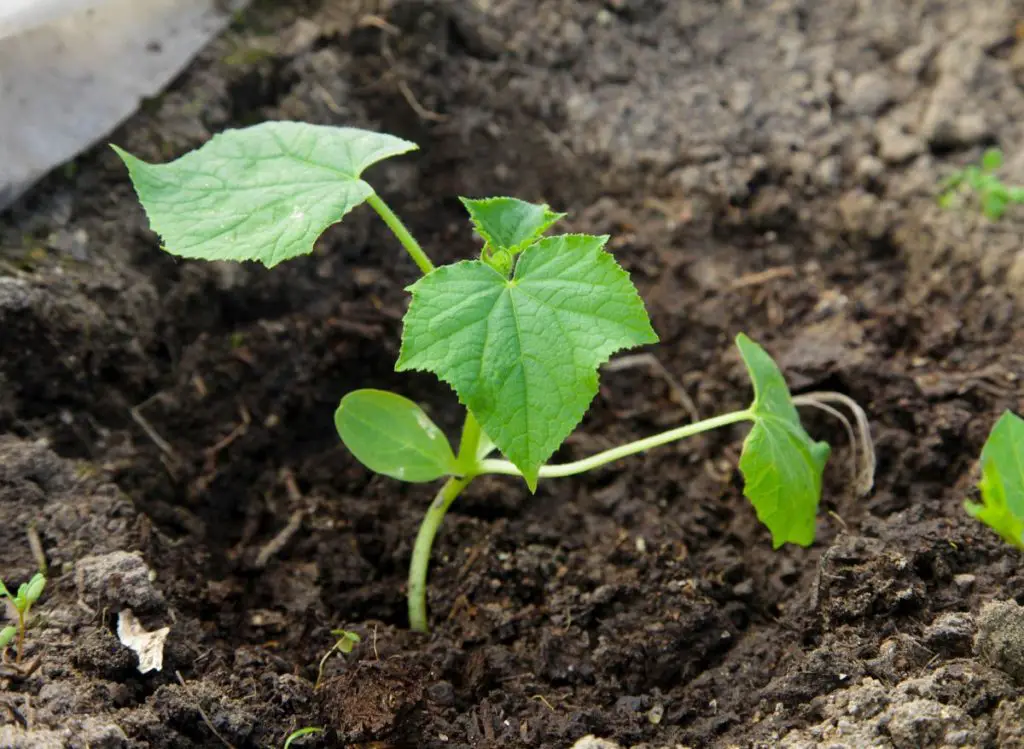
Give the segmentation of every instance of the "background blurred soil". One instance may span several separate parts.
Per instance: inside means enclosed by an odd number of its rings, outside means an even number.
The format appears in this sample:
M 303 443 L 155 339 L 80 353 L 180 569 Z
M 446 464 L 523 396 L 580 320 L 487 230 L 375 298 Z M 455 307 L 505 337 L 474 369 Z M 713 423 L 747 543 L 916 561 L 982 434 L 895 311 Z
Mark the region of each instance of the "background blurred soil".
M 797 390 L 842 390 L 867 408 L 880 459 L 875 490 L 863 500 L 852 496 L 843 429 L 811 414 L 810 431 L 838 445 L 828 473 L 816 545 L 775 551 L 742 494 L 735 466 L 743 429 L 721 432 L 609 466 L 585 478 L 548 482 L 533 496 L 513 480 L 480 480 L 452 511 L 435 546 L 429 638 L 406 632 L 404 581 L 412 540 L 431 490 L 370 476 L 338 443 L 330 416 L 344 392 L 374 383 L 420 400 L 451 435 L 459 424 L 453 394 L 428 378 L 392 373 L 413 265 L 365 209 L 326 233 L 316 253 L 278 268 L 181 262 L 160 252 L 114 153 L 100 147 L 49 178 L 0 219 L 0 567 L 7 582 L 27 580 L 36 566 L 27 535 L 38 534 L 53 575 L 29 641 L 36 672 L 0 678 L 0 745 L 7 747 L 277 747 L 298 726 L 327 726 L 303 746 L 568 747 L 587 733 L 647 747 L 1024 746 L 1019 656 L 1024 585 L 1020 556 L 964 514 L 983 440 L 1002 409 L 1023 410 L 1024 338 L 1016 295 L 1024 279 L 1021 211 L 993 225 L 969 209 L 942 213 L 934 201 L 939 181 L 996 143 L 1007 151 L 1006 181 L 1024 183 L 1024 3 L 1011 2 L 845 0 L 353 2 L 258 2 L 159 99 L 150 102 L 110 140 L 150 160 L 170 160 L 224 128 L 283 118 L 381 129 L 419 142 L 421 152 L 377 167 L 367 176 L 439 262 L 476 250 L 457 195 L 513 194 L 570 212 L 567 229 L 605 234 L 642 292 L 663 342 L 652 350 L 705 416 L 746 405 L 751 394 L 731 341 L 742 330 L 766 345 Z M 669 382 L 640 366 L 606 373 L 592 412 L 557 457 L 568 460 L 688 419 Z M 116 637 L 117 612 L 130 606 L 148 628 L 171 626 L 163 672 L 142 675 Z M 339 626 L 363 635 L 353 655 L 328 660 L 323 685 L 314 691 L 318 663 Z

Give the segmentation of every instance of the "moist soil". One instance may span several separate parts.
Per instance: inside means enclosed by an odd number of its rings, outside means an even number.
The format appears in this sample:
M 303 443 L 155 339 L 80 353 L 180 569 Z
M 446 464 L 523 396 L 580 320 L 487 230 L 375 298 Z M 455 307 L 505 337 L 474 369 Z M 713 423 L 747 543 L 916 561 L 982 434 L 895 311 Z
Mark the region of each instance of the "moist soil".
M 1007 151 L 1006 181 L 1024 182 L 1024 50 L 1020 2 L 661 1 L 325 2 L 258 3 L 110 139 L 148 160 L 170 160 L 224 128 L 280 118 L 381 129 L 419 142 L 420 152 L 376 167 L 367 175 L 439 263 L 473 255 L 477 247 L 456 197 L 510 194 L 568 211 L 567 230 L 604 234 L 642 293 L 662 342 L 649 350 L 669 375 L 638 359 L 606 371 L 591 412 L 555 458 L 566 461 L 689 420 L 688 398 L 702 417 L 746 406 L 751 391 L 731 341 L 742 330 L 775 355 L 795 392 L 842 391 L 867 409 L 879 459 L 873 491 L 855 496 L 844 428 L 824 415 L 808 414 L 808 430 L 833 444 L 814 546 L 775 549 L 744 497 L 736 465 L 744 428 L 716 432 L 529 491 L 515 479 L 480 479 L 452 509 L 435 546 L 429 588 L 430 636 L 407 632 L 404 590 L 411 543 L 434 488 L 372 477 L 339 445 L 331 417 L 341 395 L 360 386 L 388 387 L 418 400 L 452 437 L 461 421 L 453 393 L 429 378 L 392 372 L 414 267 L 368 209 L 327 231 L 313 254 L 275 268 L 183 262 L 159 251 L 116 156 L 102 145 L 48 178 L 0 219 L 0 575 L 20 583 L 45 559 L 51 578 L 29 634 L 23 669 L 0 665 L 0 745 L 18 747 L 279 747 L 297 727 L 323 727 L 296 747 L 568 747 L 589 734 L 629 747 L 819 747 L 1024 746 L 1020 613 L 1024 584 L 1020 554 L 965 514 L 986 433 L 1004 409 L 1022 410 L 1021 216 L 986 223 L 970 206 L 944 213 L 934 205 L 938 181 L 997 143 Z M 129 607 L 149 631 L 169 626 L 162 669 L 144 674 L 117 636 L 119 613 Z M 320 662 L 340 627 L 362 636 L 353 652 Z

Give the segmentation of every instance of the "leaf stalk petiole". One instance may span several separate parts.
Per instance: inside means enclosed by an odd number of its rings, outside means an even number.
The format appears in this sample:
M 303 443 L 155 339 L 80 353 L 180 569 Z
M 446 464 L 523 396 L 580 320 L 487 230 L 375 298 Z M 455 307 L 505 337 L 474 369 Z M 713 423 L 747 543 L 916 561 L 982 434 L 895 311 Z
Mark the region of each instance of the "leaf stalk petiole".
M 743 421 L 753 421 L 755 417 L 751 409 L 745 409 L 684 425 L 652 436 L 610 449 L 581 460 L 570 463 L 540 466 L 539 478 L 554 478 L 571 476 L 583 473 L 620 459 L 705 432 Z M 478 474 L 494 474 L 516 476 L 522 475 L 518 468 L 509 461 L 493 459 L 483 459 L 478 464 Z

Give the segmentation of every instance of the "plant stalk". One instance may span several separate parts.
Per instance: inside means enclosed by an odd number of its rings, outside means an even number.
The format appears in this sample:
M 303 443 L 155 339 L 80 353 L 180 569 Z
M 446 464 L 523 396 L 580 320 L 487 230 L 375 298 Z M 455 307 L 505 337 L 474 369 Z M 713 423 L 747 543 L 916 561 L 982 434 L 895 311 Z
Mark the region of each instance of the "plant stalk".
M 398 217 L 377 194 L 372 194 L 366 201 L 380 216 L 408 253 L 424 275 L 428 274 L 436 268 L 425 252 Z
M 743 421 L 751 421 L 755 418 L 751 408 L 741 411 L 733 412 L 686 425 L 655 435 L 607 450 L 584 459 L 565 464 L 542 466 L 539 471 L 539 478 L 555 478 L 577 475 L 622 458 L 708 431 Z M 522 475 L 518 468 L 510 462 L 496 459 L 486 459 L 479 462 L 478 474 Z
M 15 664 L 20 665 L 23 660 L 24 649 L 26 612 L 18 611 L 18 629 L 17 646 L 15 658 Z
M 407 597 L 410 626 L 411 630 L 425 633 L 429 631 L 426 600 L 426 588 L 430 557 L 434 539 L 448 509 L 453 502 L 472 480 L 472 475 L 461 478 L 449 478 L 435 497 L 421 523 L 414 546 L 409 572 Z

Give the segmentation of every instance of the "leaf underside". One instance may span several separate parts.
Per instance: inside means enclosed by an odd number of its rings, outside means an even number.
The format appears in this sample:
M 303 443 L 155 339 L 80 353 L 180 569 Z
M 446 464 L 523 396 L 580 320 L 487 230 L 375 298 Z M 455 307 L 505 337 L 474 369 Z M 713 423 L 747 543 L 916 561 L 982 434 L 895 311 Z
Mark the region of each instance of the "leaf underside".
M 1002 415 L 993 428 L 981 453 L 981 468 L 982 476 L 979 485 L 983 502 L 981 504 L 970 502 L 965 503 L 966 511 L 999 534 L 1005 541 L 1018 548 L 1024 548 L 1024 420 L 1008 411 Z
M 744 478 L 744 493 L 753 505 L 759 519 L 771 532 L 774 549 L 789 541 L 807 547 L 814 541 L 816 516 L 821 493 L 823 471 L 831 450 L 827 443 L 814 441 L 804 430 L 782 374 L 766 351 L 743 334 L 737 337 L 737 344 L 754 386 L 755 396 L 752 410 L 755 424 L 744 443 L 739 466 Z
M 642 302 L 627 274 L 603 248 L 607 238 L 585 235 L 561 235 L 540 240 L 523 251 L 511 280 L 480 261 L 467 261 L 439 268 L 410 287 L 413 297 L 405 319 L 402 347 L 396 370 L 428 370 L 450 385 L 498 448 L 520 469 L 531 489 L 535 489 L 539 468 L 578 424 L 597 391 L 599 366 L 618 350 L 657 341 Z
M 457 472 L 456 460 L 448 440 L 442 432 L 415 402 L 391 392 L 363 388 L 348 394 L 342 400 L 335 414 L 336 428 L 344 444 L 361 463 L 373 471 L 400 480 L 413 483 L 428 482 Z
M 378 161 L 416 149 L 415 144 L 392 136 L 354 128 L 322 126 L 295 122 L 266 122 L 255 126 L 221 132 L 201 147 L 169 163 L 157 165 L 147 163 L 114 146 L 126 166 L 154 231 L 161 237 L 165 250 L 177 256 L 210 260 L 258 261 L 269 267 L 296 256 L 310 253 L 321 233 L 375 193 L 360 176 L 365 169 Z

